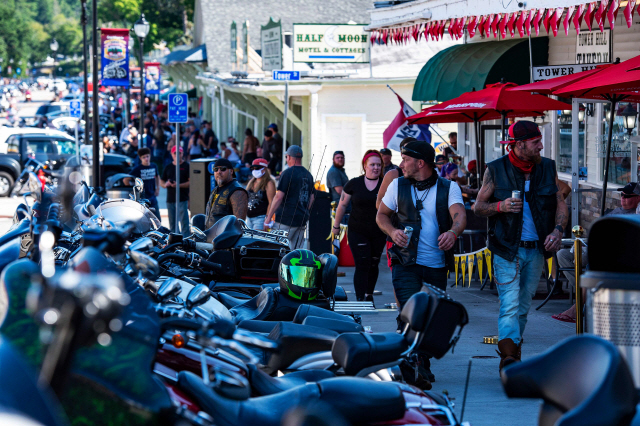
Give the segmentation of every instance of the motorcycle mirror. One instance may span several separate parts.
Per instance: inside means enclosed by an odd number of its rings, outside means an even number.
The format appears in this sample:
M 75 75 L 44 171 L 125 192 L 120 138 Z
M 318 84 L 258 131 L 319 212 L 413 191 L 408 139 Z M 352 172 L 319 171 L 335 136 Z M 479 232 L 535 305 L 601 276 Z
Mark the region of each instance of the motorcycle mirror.
M 202 242 L 206 241 L 206 234 L 196 227 L 195 226 L 191 226 L 190 228 L 191 232 L 195 237 L 198 241 L 202 241 Z
M 41 201 L 42 191 L 42 185 L 36 174 L 32 172 L 29 172 L 28 175 L 27 185 L 29 190 L 31 194 L 37 201 Z
M 140 195 L 143 193 L 144 189 L 144 183 L 142 179 L 140 178 L 135 178 L 135 189 L 139 196 Z
M 187 309 L 191 309 L 204 303 L 208 301 L 211 293 L 209 289 L 206 285 L 202 284 L 197 284 L 189 293 L 186 300 L 185 304 Z
M 133 251 L 145 253 L 152 249 L 154 247 L 154 243 L 152 239 L 148 237 L 144 237 L 137 240 L 133 241 L 129 247 L 130 250 Z
M 149 278 L 156 277 L 160 272 L 160 268 L 158 262 L 154 259 L 147 255 L 138 251 L 130 250 L 129 255 L 133 261 L 133 265 L 134 269 L 141 273 L 145 278 Z
M 160 300 L 164 300 L 169 298 L 175 296 L 180 293 L 182 289 L 179 281 L 174 278 L 170 278 L 165 280 L 158 290 L 157 295 Z

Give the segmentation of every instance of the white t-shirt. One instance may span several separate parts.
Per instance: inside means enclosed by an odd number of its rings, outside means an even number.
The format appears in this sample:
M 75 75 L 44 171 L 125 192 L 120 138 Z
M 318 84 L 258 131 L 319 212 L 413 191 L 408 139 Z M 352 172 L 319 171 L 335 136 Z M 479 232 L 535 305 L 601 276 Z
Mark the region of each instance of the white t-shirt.
M 427 190 L 423 191 L 417 191 L 417 196 L 419 200 L 426 196 L 423 202 L 423 208 L 420 212 L 421 224 L 420 238 L 418 243 L 417 264 L 433 268 L 441 268 L 445 266 L 445 260 L 444 251 L 440 250 L 438 246 L 438 238 L 440 234 L 437 221 L 436 212 L 436 206 L 437 184 Z M 383 198 L 382 202 L 390 209 L 397 212 L 398 179 L 394 179 L 390 184 Z M 449 193 L 448 204 L 449 209 L 453 204 L 459 204 L 464 205 L 459 185 L 455 182 L 451 182 Z M 416 191 L 411 187 L 412 200 L 415 206 L 416 198 Z

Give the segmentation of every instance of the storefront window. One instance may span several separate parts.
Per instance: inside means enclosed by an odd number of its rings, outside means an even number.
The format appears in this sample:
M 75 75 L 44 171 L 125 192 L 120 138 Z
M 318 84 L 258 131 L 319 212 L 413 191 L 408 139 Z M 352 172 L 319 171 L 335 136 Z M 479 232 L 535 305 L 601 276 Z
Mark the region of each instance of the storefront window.
M 623 116 L 619 114 L 627 107 L 628 103 L 620 103 L 616 105 L 616 114 L 614 118 L 612 137 L 611 152 L 609 167 L 608 182 L 616 184 L 625 185 L 631 181 L 631 144 L 629 140 L 630 135 L 624 127 Z M 604 164 L 606 160 L 606 149 L 609 126 L 609 119 L 612 106 L 608 103 L 604 104 L 601 131 L 601 135 L 597 141 L 597 152 L 600 159 L 602 173 L 604 178 Z M 631 136 L 637 135 L 637 127 L 631 132 Z M 632 108 L 636 109 L 636 104 L 632 104 Z
M 557 142 L 556 147 L 556 166 L 558 172 L 568 173 L 572 173 L 572 119 L 571 110 L 565 111 L 557 111 L 557 133 L 556 138 Z M 584 150 L 584 120 L 579 123 L 579 164 L 581 175 L 585 175 Z

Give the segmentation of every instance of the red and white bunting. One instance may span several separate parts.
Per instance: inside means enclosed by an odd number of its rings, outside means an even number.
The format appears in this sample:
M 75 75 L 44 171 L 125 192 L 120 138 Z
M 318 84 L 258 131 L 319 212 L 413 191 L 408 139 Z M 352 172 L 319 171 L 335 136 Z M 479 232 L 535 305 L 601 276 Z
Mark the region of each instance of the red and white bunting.
M 462 38 L 464 35 L 464 30 L 467 18 L 468 17 L 462 17 L 460 18 L 459 19 L 459 23 L 457 27 L 457 32 L 458 38 Z
M 484 31 L 485 35 L 487 38 L 490 37 L 491 33 L 491 25 L 494 19 L 494 15 L 493 14 L 489 14 L 486 18 L 484 24 Z
M 555 14 L 555 8 L 551 9 L 547 9 L 546 13 L 544 15 L 543 21 L 543 25 L 547 33 L 549 33 L 550 28 L 550 24 L 552 16 Z
M 442 20 L 444 21 L 441 21 L 440 34 L 439 33 L 440 39 L 442 39 L 444 38 L 444 33 L 445 29 L 446 21 Z
M 496 14 L 494 17 L 493 21 L 491 24 L 491 31 L 493 35 L 494 39 L 498 37 L 498 29 L 499 25 L 503 18 L 502 14 Z
M 577 35 L 580 33 L 580 29 L 582 22 L 583 16 L 585 9 L 585 5 L 578 5 L 576 9 L 575 13 L 573 17 L 573 22 L 575 30 Z
M 596 11 L 594 17 L 595 15 L 595 20 L 599 27 L 601 32 L 604 30 L 605 19 L 607 8 L 609 1 L 610 0 L 601 0 L 599 8 Z
M 455 30 L 457 19 L 453 18 L 451 18 L 449 22 L 448 31 L 449 36 L 453 39 L 454 39 L 455 34 Z
M 542 21 L 544 14 L 544 9 L 541 9 L 537 10 L 536 14 L 533 20 L 533 24 L 536 36 L 538 36 L 539 35 L 540 23 Z
M 476 16 L 471 16 L 467 25 L 467 30 L 470 38 L 473 38 L 475 34 L 477 26 L 478 26 L 478 17 Z
M 524 25 L 524 29 L 527 36 L 531 34 L 531 29 L 532 23 L 535 17 L 536 11 L 535 9 L 528 10 L 528 14 L 525 19 Z
M 611 30 L 614 30 L 615 22 L 619 9 L 619 0 L 611 0 L 609 8 L 607 13 L 607 17 L 609 21 Z
M 568 36 L 571 23 L 571 19 L 573 15 L 575 7 L 576 6 L 569 6 L 566 13 L 565 17 L 563 21 L 563 24 L 565 35 Z
M 550 21 L 550 25 L 552 32 L 555 38 L 557 36 L 559 25 L 561 21 L 562 14 L 564 13 L 564 7 L 560 7 L 562 8 L 556 8 L 552 16 Z
M 598 7 L 597 2 L 594 1 L 592 2 L 587 3 L 585 12 L 584 17 L 585 22 L 590 32 L 592 30 L 594 18 Z
M 628 0 L 627 6 L 625 7 L 624 14 L 627 24 L 628 28 L 631 28 L 633 16 L 636 5 L 636 0 Z
M 510 15 L 509 21 L 507 23 L 507 30 L 509 31 L 511 38 L 513 38 L 515 34 L 515 27 L 514 29 L 516 19 L 519 12 L 515 12 Z
M 509 13 L 501 15 L 501 19 L 499 25 L 499 31 L 502 38 L 503 40 L 506 36 L 506 27 L 509 17 Z
M 521 12 L 516 21 L 516 26 L 518 33 L 521 38 L 524 37 L 525 32 L 524 25 L 525 20 L 528 16 L 528 10 L 526 10 Z

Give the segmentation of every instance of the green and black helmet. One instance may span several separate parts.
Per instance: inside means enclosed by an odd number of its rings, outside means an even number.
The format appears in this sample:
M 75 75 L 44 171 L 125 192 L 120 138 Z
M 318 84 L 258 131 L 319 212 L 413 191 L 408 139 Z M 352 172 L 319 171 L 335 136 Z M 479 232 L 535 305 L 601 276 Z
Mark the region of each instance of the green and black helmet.
M 303 302 L 314 300 L 320 291 L 322 283 L 321 280 L 321 263 L 312 251 L 301 249 L 297 249 L 292 251 L 282 258 L 278 272 L 278 276 L 281 292 L 283 294 Z

